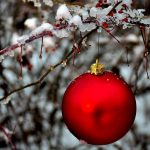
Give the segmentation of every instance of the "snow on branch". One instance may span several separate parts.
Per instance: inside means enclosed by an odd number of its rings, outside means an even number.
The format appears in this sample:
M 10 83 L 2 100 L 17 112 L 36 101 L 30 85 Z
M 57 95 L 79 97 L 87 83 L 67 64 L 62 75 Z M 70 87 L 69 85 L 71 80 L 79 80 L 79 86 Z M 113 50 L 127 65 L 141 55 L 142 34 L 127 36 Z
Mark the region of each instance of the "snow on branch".
M 13 56 L 13 52 L 16 48 L 20 47 L 37 39 L 42 38 L 45 36 L 55 36 L 59 38 L 69 37 L 72 31 L 78 30 L 83 33 L 89 32 L 97 27 L 104 28 L 109 32 L 116 26 L 118 26 L 122 27 L 122 29 L 130 28 L 134 26 L 145 27 L 150 27 L 150 19 L 142 19 L 144 18 L 143 9 L 131 9 L 132 0 L 126 0 L 117 1 L 115 4 L 115 1 L 109 0 L 99 0 L 98 2 L 94 3 L 94 6 L 88 6 L 86 5 L 82 8 L 78 6 L 68 7 L 68 5 L 64 4 L 59 7 L 56 14 L 56 22 L 53 24 L 48 23 L 44 23 L 40 26 L 33 30 L 29 35 L 25 35 L 18 39 L 18 43 L 15 44 L 0 51 L 0 61 L 2 61 L 6 55 L 8 55 Z M 45 2 L 46 4 L 46 0 L 43 0 L 43 4 Z

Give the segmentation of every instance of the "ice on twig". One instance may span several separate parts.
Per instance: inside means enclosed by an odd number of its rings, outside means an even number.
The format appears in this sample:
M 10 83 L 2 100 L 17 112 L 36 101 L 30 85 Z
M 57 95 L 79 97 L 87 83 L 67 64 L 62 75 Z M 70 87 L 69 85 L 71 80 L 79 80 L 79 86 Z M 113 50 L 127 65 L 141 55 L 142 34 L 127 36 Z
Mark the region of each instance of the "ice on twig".
M 17 41 L 20 45 L 24 45 L 26 40 L 28 39 L 28 36 L 26 35 L 22 35 L 24 36 L 19 37 Z
M 73 16 L 74 17 L 70 20 L 70 24 L 73 24 L 78 26 L 82 24 L 81 17 L 78 15 L 77 15 Z
M 42 25 L 38 27 L 34 30 L 31 32 L 31 36 L 34 35 L 36 35 L 43 32 L 44 31 L 52 31 L 53 30 L 53 26 L 51 24 L 47 23 L 43 23 Z

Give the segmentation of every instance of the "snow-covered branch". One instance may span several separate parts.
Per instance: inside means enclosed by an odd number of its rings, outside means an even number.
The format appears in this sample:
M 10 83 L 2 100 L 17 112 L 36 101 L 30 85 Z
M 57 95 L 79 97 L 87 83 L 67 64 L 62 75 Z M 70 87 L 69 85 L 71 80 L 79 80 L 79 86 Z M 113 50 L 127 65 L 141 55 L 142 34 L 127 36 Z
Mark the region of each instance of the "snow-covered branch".
M 144 15 L 143 12 L 145 11 L 140 9 L 138 10 L 132 10 L 131 7 L 131 2 L 119 1 L 116 3 L 110 1 L 106 1 L 100 0 L 95 4 L 97 5 L 90 7 L 84 6 L 86 7 L 81 8 L 77 6 L 73 7 L 69 7 L 68 8 L 66 4 L 61 5 L 58 9 L 56 15 L 56 22 L 53 24 L 48 23 L 44 23 L 40 26 L 33 30 L 29 35 L 25 35 L 18 39 L 18 43 L 15 44 L 0 51 L 0 60 L 2 61 L 6 55 L 13 55 L 13 51 L 17 48 L 21 46 L 31 42 L 37 39 L 41 38 L 45 36 L 56 36 L 59 38 L 69 37 L 69 36 L 73 30 L 74 31 L 78 30 L 83 33 L 88 32 L 96 28 L 96 27 L 100 27 L 104 28 L 109 32 L 116 26 L 120 26 L 124 29 L 134 27 L 132 26 L 137 26 L 150 27 L 150 23 L 149 19 L 143 19 Z

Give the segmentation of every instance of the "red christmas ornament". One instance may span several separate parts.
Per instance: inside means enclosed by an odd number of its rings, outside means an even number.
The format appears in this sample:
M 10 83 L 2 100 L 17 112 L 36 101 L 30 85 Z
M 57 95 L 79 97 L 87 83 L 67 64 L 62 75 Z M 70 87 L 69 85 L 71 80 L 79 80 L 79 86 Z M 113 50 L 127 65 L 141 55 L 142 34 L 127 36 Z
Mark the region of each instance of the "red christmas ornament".
M 130 88 L 125 81 L 118 76 L 111 72 L 104 71 L 103 65 L 97 63 L 91 66 L 91 73 L 85 73 L 76 78 L 68 87 L 64 95 L 62 103 L 62 113 L 64 121 L 71 133 L 75 136 L 80 140 L 85 140 L 88 144 L 99 145 L 109 144 L 118 140 L 126 134 L 131 127 L 134 121 L 136 113 L 136 105 L 135 98 Z

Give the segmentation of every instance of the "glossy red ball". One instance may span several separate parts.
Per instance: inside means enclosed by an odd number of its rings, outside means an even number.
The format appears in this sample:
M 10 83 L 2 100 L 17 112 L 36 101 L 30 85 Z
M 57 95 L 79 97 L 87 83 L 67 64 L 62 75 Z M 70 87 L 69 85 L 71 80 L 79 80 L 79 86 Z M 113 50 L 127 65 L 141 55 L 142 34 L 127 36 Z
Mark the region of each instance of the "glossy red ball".
M 125 81 L 118 76 L 111 72 L 104 72 L 104 75 L 94 75 L 90 73 L 86 73 L 81 75 L 71 82 L 66 91 L 63 98 L 62 105 L 62 113 L 64 121 L 70 132 L 80 140 L 85 140 L 88 144 L 99 145 L 109 144 L 118 140 L 122 137 L 128 132 L 132 125 L 134 121 L 136 113 L 136 104 L 134 95 L 129 87 Z

